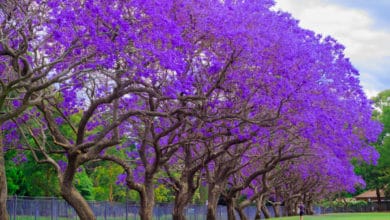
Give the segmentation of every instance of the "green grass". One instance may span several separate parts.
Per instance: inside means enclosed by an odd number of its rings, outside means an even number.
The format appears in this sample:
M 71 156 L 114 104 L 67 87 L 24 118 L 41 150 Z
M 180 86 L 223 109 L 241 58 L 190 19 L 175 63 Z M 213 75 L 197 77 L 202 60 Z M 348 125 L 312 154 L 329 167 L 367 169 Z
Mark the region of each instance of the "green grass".
M 369 212 L 371 213 L 340 213 L 323 215 L 313 216 L 304 216 L 303 220 L 390 220 L 390 213 L 383 213 L 385 212 L 377 213 L 373 213 Z M 293 216 L 293 217 L 273 218 L 271 219 L 276 220 L 299 220 L 299 216 Z

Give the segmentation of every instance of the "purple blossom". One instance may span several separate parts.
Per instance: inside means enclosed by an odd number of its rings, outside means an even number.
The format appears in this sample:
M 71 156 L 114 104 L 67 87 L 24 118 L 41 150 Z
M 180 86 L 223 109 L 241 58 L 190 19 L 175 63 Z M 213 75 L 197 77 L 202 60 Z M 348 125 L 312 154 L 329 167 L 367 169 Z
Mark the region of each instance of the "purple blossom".
M 17 165 L 22 163 L 27 162 L 27 157 L 22 153 L 20 153 L 16 155 L 12 160 L 16 165 L 17 163 Z
M 65 171 L 67 167 L 67 162 L 63 161 L 64 160 L 60 160 L 57 162 L 62 172 L 66 172 Z

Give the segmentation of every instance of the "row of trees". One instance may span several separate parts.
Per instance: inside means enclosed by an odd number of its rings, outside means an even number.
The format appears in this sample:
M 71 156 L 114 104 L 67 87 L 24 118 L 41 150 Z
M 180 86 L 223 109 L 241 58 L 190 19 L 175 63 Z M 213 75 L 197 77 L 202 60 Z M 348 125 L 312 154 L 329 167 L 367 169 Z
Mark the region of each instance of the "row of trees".
M 5 156 L 6 163 L 8 164 L 6 168 L 7 174 L 8 191 L 10 195 L 33 196 L 59 196 L 58 181 L 56 177 L 55 170 L 51 167 L 44 164 L 36 164 L 31 154 L 27 153 L 21 154 L 16 150 L 8 150 Z M 92 166 L 83 166 L 76 175 L 75 180 L 75 186 L 87 200 L 112 201 L 118 201 L 122 202 L 129 201 L 135 202 L 139 201 L 139 197 L 135 192 L 126 190 L 126 187 L 116 184 L 118 175 L 122 174 L 122 170 L 119 166 L 111 165 L 102 162 L 96 163 Z M 387 185 L 389 180 L 388 149 L 389 147 L 386 132 L 387 132 L 389 111 L 388 99 L 389 95 L 388 91 L 383 91 L 373 98 L 375 103 L 376 109 L 373 113 L 375 119 L 381 121 L 384 126 L 382 134 L 375 145 L 380 155 L 377 165 L 361 164 L 355 164 L 355 172 L 363 177 L 367 185 L 366 189 L 373 189 L 378 190 L 385 189 L 385 196 L 389 197 Z M 157 183 L 155 188 L 156 202 L 173 202 L 173 191 L 162 183 Z M 207 201 L 207 187 L 201 185 L 199 190 L 195 194 L 192 202 L 203 204 Z M 274 198 L 266 196 L 267 203 L 274 203 Z M 381 197 L 378 195 L 377 201 L 381 202 Z M 364 189 L 360 189 L 356 193 L 360 192 Z M 274 210 L 278 210 L 276 205 Z M 121 156 L 125 158 L 126 154 Z M 301 187 L 295 187 L 297 190 Z M 346 196 L 343 192 L 342 196 Z
M 7 219 L 5 204 L 7 192 L 5 173 L 4 152 L 15 150 L 32 156 L 36 162 L 50 165 L 56 174 L 61 196 L 74 208 L 81 219 L 95 219 L 94 214 L 76 184 L 75 179 L 81 168 L 93 167 L 97 164 L 115 164 L 124 170 L 118 181 L 140 195 L 140 219 L 152 219 L 156 183 L 163 183 L 175 193 L 173 219 L 185 219 L 183 211 L 201 185 L 207 185 L 208 192 L 207 219 L 215 219 L 218 198 L 224 197 L 228 207 L 229 219 L 234 219 L 236 209 L 244 220 L 243 208 L 255 201 L 261 211 L 269 197 L 276 207 L 283 201 L 292 215 L 298 201 L 303 200 L 308 206 L 323 195 L 342 190 L 350 190 L 363 181 L 354 174 L 351 160 L 375 162 L 379 154 L 369 144 L 375 141 L 380 131 L 380 126 L 371 119 L 371 105 L 359 85 L 358 74 L 343 53 L 343 47 L 330 37 L 324 38 L 298 26 L 298 22 L 285 13 L 270 9 L 274 3 L 270 0 L 254 1 L 175 1 L 71 0 L 59 2 L 52 0 L 8 0 L 1 4 L 0 18 L 1 28 L 1 45 L 0 120 L 4 138 L 0 150 L 0 176 L 1 206 L 0 219 Z

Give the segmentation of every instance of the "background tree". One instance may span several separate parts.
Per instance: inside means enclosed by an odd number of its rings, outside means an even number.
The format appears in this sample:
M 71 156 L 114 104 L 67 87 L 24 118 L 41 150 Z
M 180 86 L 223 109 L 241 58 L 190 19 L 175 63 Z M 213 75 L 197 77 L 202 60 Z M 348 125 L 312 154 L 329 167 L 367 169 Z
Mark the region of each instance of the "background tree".
M 379 93 L 373 100 L 375 102 L 375 106 L 379 109 L 377 112 L 373 114 L 375 119 L 379 119 L 380 122 L 383 123 L 383 130 L 381 136 L 380 134 L 379 143 L 377 149 L 380 154 L 380 157 L 378 161 L 378 165 L 377 170 L 380 170 L 380 175 L 379 180 L 383 185 L 386 197 L 390 197 L 390 90 L 386 90 Z
M 389 196 L 389 189 L 390 177 L 389 173 L 390 165 L 390 140 L 389 136 L 390 132 L 390 90 L 386 90 L 379 93 L 376 97 L 372 98 L 374 103 L 375 109 L 373 113 L 373 119 L 380 121 L 383 125 L 383 131 L 379 136 L 377 144 L 375 145 L 380 155 L 379 159 L 377 164 L 373 165 L 367 164 L 358 164 L 356 170 L 358 174 L 362 175 L 367 184 L 365 188 L 375 190 L 376 192 L 378 204 L 379 209 L 381 209 L 381 203 L 380 190 L 384 190 Z
M 45 164 L 36 164 L 34 158 L 30 153 L 26 153 L 22 154 L 16 150 L 8 150 L 5 155 L 7 179 L 8 191 L 8 195 L 29 196 L 45 197 L 54 196 L 59 196 L 59 191 L 58 184 L 55 171 L 52 167 Z

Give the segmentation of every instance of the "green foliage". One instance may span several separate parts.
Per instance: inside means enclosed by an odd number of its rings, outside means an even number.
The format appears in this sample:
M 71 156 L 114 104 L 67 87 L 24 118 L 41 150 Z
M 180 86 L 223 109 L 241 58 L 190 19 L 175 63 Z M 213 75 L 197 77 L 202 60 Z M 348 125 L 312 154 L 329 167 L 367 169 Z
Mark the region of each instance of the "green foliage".
M 384 193 L 386 198 L 390 198 L 390 187 L 387 185 L 384 190 Z
M 101 201 L 125 201 L 126 197 L 126 191 L 125 187 L 117 185 L 116 183 L 118 175 L 122 173 L 123 169 L 119 166 L 106 162 L 101 162 L 96 167 L 92 168 L 93 170 L 90 175 L 93 180 L 93 193 L 96 200 Z
M 48 164 L 38 164 L 34 159 L 31 152 L 24 150 L 24 156 L 28 160 L 16 164 L 14 161 L 19 155 L 18 150 L 8 150 L 5 155 L 7 180 L 8 184 L 8 190 L 10 195 L 28 196 L 60 196 L 58 180 L 57 174 L 54 168 Z M 128 190 L 126 186 L 116 184 L 118 175 L 123 174 L 123 169 L 119 166 L 109 162 L 99 162 L 87 163 L 75 176 L 74 185 L 84 198 L 88 200 L 125 202 L 126 200 L 135 202 L 140 200 L 138 193 L 133 190 Z M 174 200 L 173 192 L 164 185 L 158 185 L 155 191 L 155 196 L 156 202 L 166 203 Z M 108 153 L 123 158 L 127 157 L 125 152 L 114 149 L 109 149 Z M 70 137 L 74 134 L 70 127 L 62 126 L 62 131 L 65 135 Z M 197 203 L 206 198 L 201 199 L 198 191 L 193 202 Z M 55 158 L 65 160 L 65 158 Z M 77 114 L 74 119 L 77 120 Z M 31 142 L 33 144 L 32 140 L 26 140 Z
M 378 163 L 381 167 L 386 168 L 390 168 L 390 136 L 385 136 L 383 139 L 382 144 L 383 145 L 378 147 L 378 152 L 380 153 L 380 157 Z M 390 112 L 389 115 L 390 117 Z
M 140 197 L 137 191 L 133 190 L 128 190 L 127 195 L 128 193 L 127 198 L 130 202 L 131 201 L 136 202 L 134 201 L 139 201 L 140 199 Z
M 199 190 L 197 189 L 192 198 L 192 203 L 199 204 L 201 204 L 201 196 Z
M 362 176 L 366 182 L 368 189 L 380 189 L 387 188 L 390 184 L 390 90 L 385 90 L 373 98 L 374 103 L 376 108 L 373 114 L 373 118 L 379 121 L 383 124 L 383 130 L 381 134 L 378 139 L 378 143 L 376 144 L 376 148 L 380 155 L 377 166 L 365 164 L 361 164 L 357 165 L 355 170 L 357 174 L 362 175 Z M 385 192 L 390 190 L 385 189 Z
M 6 171 L 8 187 L 8 191 L 10 195 L 31 196 L 58 196 L 59 192 L 58 181 L 56 173 L 52 166 L 45 164 L 37 164 L 32 157 L 31 153 L 25 152 L 27 161 L 23 162 L 19 162 L 15 163 L 14 158 L 18 156 L 17 150 L 8 150 L 5 155 L 6 167 Z
M 21 183 L 24 179 L 23 176 L 23 172 L 22 174 L 21 170 L 14 166 L 7 166 L 6 169 L 7 181 L 8 193 L 11 195 L 15 195 L 20 194 L 22 193 L 18 193 L 19 191 L 19 190 L 23 184 Z
M 173 192 L 164 185 L 160 184 L 155 190 L 155 201 L 159 203 L 166 203 L 170 202 L 174 200 Z
M 83 170 L 77 173 L 76 173 L 75 177 L 74 184 L 77 189 L 84 198 L 88 200 L 93 200 L 95 199 L 93 195 L 93 185 L 92 181 L 88 175 L 86 173 L 84 169 Z
M 326 200 L 321 202 L 320 204 L 321 206 L 326 208 L 333 207 L 357 207 L 364 206 L 368 204 L 367 202 L 362 200 L 346 199 L 337 199 L 332 201 Z

